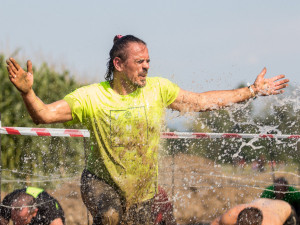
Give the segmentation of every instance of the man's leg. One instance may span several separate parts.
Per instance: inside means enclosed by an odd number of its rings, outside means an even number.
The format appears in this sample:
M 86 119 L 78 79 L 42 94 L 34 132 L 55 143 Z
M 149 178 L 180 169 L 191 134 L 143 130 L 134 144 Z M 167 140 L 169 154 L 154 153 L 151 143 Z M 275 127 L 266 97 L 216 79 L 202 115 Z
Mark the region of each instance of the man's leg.
M 153 215 L 151 208 L 152 206 L 153 199 L 133 205 L 127 209 L 124 221 L 126 221 L 126 224 L 129 225 L 153 225 L 154 218 Z
M 93 217 L 93 225 L 116 225 L 120 223 L 123 212 L 122 208 L 121 199 L 117 192 L 110 186 L 86 170 L 84 170 L 82 174 L 81 181 L 81 195 L 84 203 L 92 215 Z

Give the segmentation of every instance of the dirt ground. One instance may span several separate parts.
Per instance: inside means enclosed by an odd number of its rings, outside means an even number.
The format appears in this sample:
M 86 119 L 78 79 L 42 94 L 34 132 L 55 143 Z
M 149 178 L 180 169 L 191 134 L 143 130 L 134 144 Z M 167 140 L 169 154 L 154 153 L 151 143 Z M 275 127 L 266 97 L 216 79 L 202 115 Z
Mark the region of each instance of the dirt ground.
M 161 158 L 160 163 L 159 184 L 167 190 L 170 198 L 174 205 L 174 213 L 178 224 L 182 225 L 191 224 L 207 224 L 231 207 L 238 204 L 249 202 L 258 197 L 265 187 L 272 183 L 272 177 L 274 174 L 267 170 L 263 172 L 253 171 L 250 166 L 237 167 L 235 168 L 216 165 L 209 160 L 194 156 L 180 154 L 173 157 L 169 156 Z M 79 185 L 79 177 L 77 177 L 71 182 L 65 182 L 57 186 L 55 190 L 46 190 L 59 200 L 65 212 L 66 220 L 66 224 L 71 225 L 79 225 L 88 224 L 87 210 L 81 200 Z M 290 183 L 298 183 L 298 177 L 292 174 L 285 174 Z M 90 224 L 92 224 L 91 216 L 89 216 Z M 279 176 L 279 172 L 275 172 L 276 176 Z M 6 192 L 1 195 L 5 196 Z

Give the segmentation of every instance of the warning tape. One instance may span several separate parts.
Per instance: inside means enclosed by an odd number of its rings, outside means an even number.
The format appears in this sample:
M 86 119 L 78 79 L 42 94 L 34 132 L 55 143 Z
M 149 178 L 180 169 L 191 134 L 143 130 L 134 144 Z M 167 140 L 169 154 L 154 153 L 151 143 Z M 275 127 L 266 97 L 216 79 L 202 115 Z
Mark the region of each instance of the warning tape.
M 161 138 L 168 139 L 198 139 L 209 138 L 213 139 L 218 138 L 226 138 L 251 139 L 255 138 L 260 139 L 266 138 L 264 139 L 300 139 L 300 135 L 288 135 L 266 134 L 252 134 L 230 133 L 206 133 L 184 132 L 161 132 Z M 85 129 L 68 129 L 46 128 L 39 128 L 17 127 L 0 127 L 0 134 L 16 135 L 37 136 L 65 137 L 90 137 L 90 132 Z
M 42 136 L 61 137 L 90 137 L 90 134 L 88 130 L 82 129 L 66 129 L 46 128 L 37 128 L 17 127 L 0 127 L 0 134 L 18 135 L 31 136 Z

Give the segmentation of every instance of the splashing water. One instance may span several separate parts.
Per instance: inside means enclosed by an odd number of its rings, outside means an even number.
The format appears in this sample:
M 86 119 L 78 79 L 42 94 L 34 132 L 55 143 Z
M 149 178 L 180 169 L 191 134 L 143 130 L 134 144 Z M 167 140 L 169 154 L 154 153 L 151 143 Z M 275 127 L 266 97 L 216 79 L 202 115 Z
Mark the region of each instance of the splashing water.
M 296 171 L 299 171 L 299 139 L 289 140 L 265 138 L 253 138 L 251 139 L 222 139 L 216 140 L 210 139 L 188 140 L 167 140 L 165 145 L 160 168 L 161 183 L 172 193 L 175 206 L 175 215 L 183 221 L 187 222 L 211 221 L 232 206 L 243 203 L 249 202 L 259 197 L 265 188 L 273 183 L 273 178 L 284 176 L 293 187 L 300 188 L 300 178 Z M 283 95 L 262 97 L 239 104 L 233 105 L 225 109 L 213 112 L 193 113 L 183 116 L 178 113 L 168 112 L 167 121 L 171 129 L 194 132 L 225 133 L 243 133 L 266 134 L 285 134 L 300 135 L 300 87 L 291 90 Z

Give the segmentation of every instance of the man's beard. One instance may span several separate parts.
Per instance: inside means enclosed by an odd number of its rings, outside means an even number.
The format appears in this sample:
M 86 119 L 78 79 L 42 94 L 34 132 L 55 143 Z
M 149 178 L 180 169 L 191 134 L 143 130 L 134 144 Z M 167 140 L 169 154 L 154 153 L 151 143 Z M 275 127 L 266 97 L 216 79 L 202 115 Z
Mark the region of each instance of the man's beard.
M 131 81 L 133 82 L 131 82 L 134 87 L 138 88 L 142 88 L 146 86 L 146 84 L 147 72 L 145 72 L 143 73 L 138 75 L 138 78 L 142 78 L 143 80 L 142 82 L 140 79 L 140 82 Z

